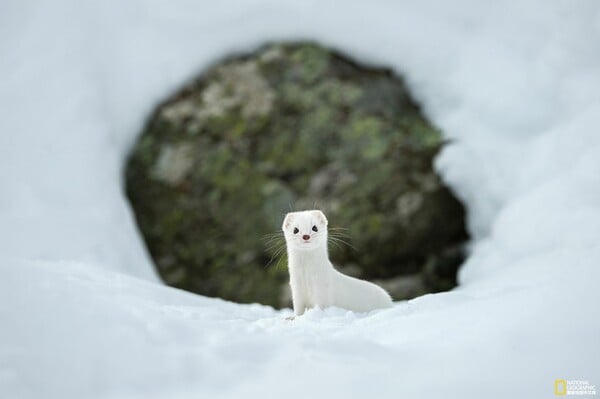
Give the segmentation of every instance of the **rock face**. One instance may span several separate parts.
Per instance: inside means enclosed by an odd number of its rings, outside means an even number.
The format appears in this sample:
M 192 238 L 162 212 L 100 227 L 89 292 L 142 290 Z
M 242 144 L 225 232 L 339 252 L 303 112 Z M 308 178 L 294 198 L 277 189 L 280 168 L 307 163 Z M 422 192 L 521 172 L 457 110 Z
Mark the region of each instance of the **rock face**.
M 207 71 L 157 108 L 132 152 L 126 171 L 127 191 L 146 243 L 161 275 L 168 284 L 210 296 L 242 302 L 259 302 L 277 306 L 286 305 L 284 291 L 287 275 L 280 225 L 286 211 L 320 207 L 328 216 L 332 229 L 331 257 L 341 270 L 368 279 L 377 279 L 398 299 L 453 287 L 457 268 L 463 259 L 461 249 L 466 238 L 463 207 L 441 181 L 432 168 L 432 160 L 443 144 L 438 130 L 427 121 L 411 97 L 401 79 L 388 70 L 363 67 L 334 52 L 312 43 L 271 44 L 248 56 L 231 59 Z

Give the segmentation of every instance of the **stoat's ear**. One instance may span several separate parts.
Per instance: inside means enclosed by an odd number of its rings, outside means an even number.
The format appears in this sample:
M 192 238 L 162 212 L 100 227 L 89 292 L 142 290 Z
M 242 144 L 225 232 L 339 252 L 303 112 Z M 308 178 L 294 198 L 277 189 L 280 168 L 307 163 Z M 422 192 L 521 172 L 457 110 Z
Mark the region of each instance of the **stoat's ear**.
M 317 219 L 322 224 L 326 226 L 328 225 L 328 221 L 326 217 L 322 211 L 318 210 L 315 210 L 311 212 Z
M 288 213 L 285 217 L 282 226 L 282 230 L 286 230 L 286 229 L 290 228 L 291 224 L 293 220 L 293 215 L 292 213 Z

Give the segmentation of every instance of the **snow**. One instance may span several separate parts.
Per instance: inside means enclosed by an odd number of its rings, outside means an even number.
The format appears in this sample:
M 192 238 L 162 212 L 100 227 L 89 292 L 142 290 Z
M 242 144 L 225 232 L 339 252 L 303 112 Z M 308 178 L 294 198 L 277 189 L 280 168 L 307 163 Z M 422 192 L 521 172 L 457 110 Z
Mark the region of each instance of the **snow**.
M 600 4 L 596 1 L 400 1 L 358 2 L 253 0 L 206 3 L 183 0 L 80 3 L 73 0 L 23 2 L 14 0 L 0 3 L 0 279 L 0 394 L 16 398 L 158 398 L 314 396 L 351 397 L 549 397 L 556 379 L 583 379 L 600 385 L 600 324 L 597 308 L 600 298 L 600 134 Z M 153 106 L 200 70 L 231 52 L 247 50 L 273 39 L 316 39 L 371 64 L 391 66 L 404 74 L 426 112 L 453 142 L 438 158 L 435 166 L 467 205 L 469 229 L 473 235 L 471 253 L 460 274 L 461 287 L 450 292 L 420 297 L 383 311 L 357 315 L 340 309 L 313 310 L 293 321 L 284 320 L 291 313 L 257 305 L 239 305 L 189 294 L 159 284 L 123 193 L 121 174 L 125 156 Z

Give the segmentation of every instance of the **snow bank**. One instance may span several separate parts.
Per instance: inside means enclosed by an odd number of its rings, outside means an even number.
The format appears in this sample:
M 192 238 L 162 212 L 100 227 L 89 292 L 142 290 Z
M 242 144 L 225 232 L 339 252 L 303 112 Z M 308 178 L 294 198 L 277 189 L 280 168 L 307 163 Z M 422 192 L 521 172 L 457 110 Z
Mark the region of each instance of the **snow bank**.
M 24 398 L 262 396 L 306 397 L 320 391 L 348 397 L 375 395 L 386 397 L 544 397 L 552 395 L 554 378 L 585 379 L 600 385 L 600 323 L 597 313 L 600 253 L 600 134 L 600 4 L 596 1 L 430 1 L 333 2 L 256 0 L 207 4 L 182 0 L 80 3 L 66 1 L 4 2 L 0 5 L 0 272 L 0 391 L 4 396 Z M 383 312 L 357 316 L 340 310 L 313 311 L 293 322 L 285 322 L 283 313 L 259 306 L 243 306 L 200 297 L 158 285 L 122 191 L 121 173 L 124 157 L 152 107 L 187 79 L 222 56 L 272 39 L 315 39 L 374 64 L 391 66 L 404 74 L 428 114 L 454 142 L 438 157 L 437 168 L 468 205 L 473 252 L 461 272 L 462 287 L 452 292 L 422 297 Z
M 3 393 L 20 398 L 130 398 L 271 397 L 300 398 L 330 394 L 334 397 L 474 397 L 549 397 L 556 377 L 597 379 L 598 333 L 596 284 L 600 274 L 591 263 L 579 265 L 566 278 L 556 269 L 539 278 L 539 267 L 511 274 L 504 273 L 485 286 L 422 297 L 396 305 L 394 309 L 359 315 L 339 309 L 313 310 L 294 321 L 284 320 L 292 311 L 277 312 L 261 305 L 238 305 L 215 299 L 205 298 L 83 264 L 20 261 L 2 264 L 3 287 L 0 311 L 5 328 L 0 331 L 0 384 Z M 565 295 L 556 293 L 557 280 L 566 287 L 577 286 Z M 582 280 L 578 273 L 594 270 Z M 536 280 L 535 288 L 524 282 Z

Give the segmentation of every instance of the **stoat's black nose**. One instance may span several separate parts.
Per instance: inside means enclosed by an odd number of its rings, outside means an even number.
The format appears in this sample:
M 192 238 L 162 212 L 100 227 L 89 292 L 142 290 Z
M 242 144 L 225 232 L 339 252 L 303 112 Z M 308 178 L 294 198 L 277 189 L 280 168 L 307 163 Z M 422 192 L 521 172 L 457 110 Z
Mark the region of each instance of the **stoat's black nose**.
M 308 241 L 310 238 L 310 236 L 308 235 L 303 235 L 302 238 L 306 241 Z

